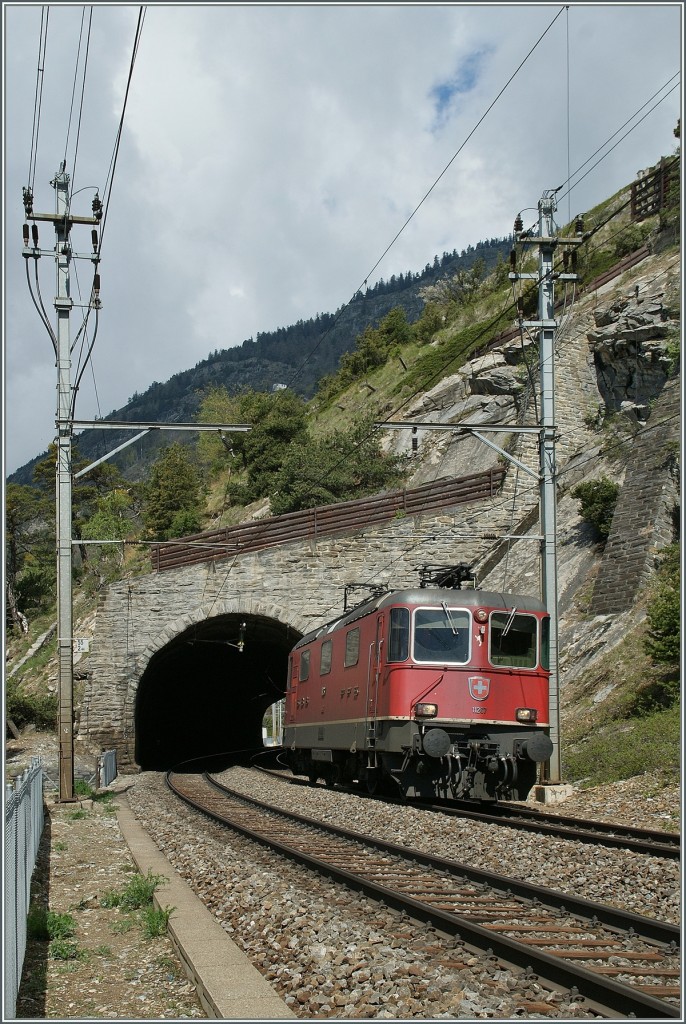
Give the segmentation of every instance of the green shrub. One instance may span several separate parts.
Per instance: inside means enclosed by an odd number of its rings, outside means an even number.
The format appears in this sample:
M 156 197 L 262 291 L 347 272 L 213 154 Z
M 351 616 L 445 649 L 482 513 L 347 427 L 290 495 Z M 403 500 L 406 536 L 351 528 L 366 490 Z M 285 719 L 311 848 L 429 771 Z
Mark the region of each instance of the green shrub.
M 647 612 L 648 630 L 644 643 L 645 652 L 656 662 L 671 665 L 678 665 L 680 660 L 680 628 L 681 612 L 680 589 L 680 545 L 674 544 L 665 550 L 658 572 L 658 577 L 653 596 Z M 678 682 L 675 690 L 678 696 Z
M 579 484 L 571 492 L 571 496 L 579 500 L 580 504 L 579 511 L 582 519 L 593 527 L 599 539 L 603 542 L 607 540 L 611 528 L 612 520 L 619 493 L 620 487 L 604 476 L 598 479 Z
M 17 727 L 21 728 L 28 724 L 33 724 L 38 729 L 56 731 L 57 709 L 57 696 L 49 694 L 35 695 L 26 693 L 21 690 L 17 683 L 8 681 L 6 687 L 6 716 L 11 718 Z

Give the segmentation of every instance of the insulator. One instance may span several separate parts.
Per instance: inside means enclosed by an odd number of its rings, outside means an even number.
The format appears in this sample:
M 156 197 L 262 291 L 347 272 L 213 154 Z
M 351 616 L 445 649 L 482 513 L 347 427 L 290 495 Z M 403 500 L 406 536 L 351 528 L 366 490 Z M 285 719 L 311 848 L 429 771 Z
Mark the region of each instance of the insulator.
M 576 274 L 577 264 L 577 252 L 574 248 L 571 255 L 571 259 L 572 271 Z
M 23 238 L 24 246 L 28 248 L 29 242 L 29 225 L 26 223 L 24 223 L 22 231 L 23 231 Z
M 93 290 L 94 294 L 98 295 L 100 291 L 100 275 L 95 273 L 93 281 Z
M 92 244 L 94 252 L 97 252 L 98 244 L 98 234 L 96 229 L 93 229 L 91 233 Z
M 412 431 L 411 442 L 412 454 L 416 453 L 418 450 L 418 443 L 417 428 L 413 426 Z
M 510 264 L 513 271 L 514 271 L 516 267 L 517 253 L 514 247 L 510 252 Z
M 518 298 L 517 303 L 517 309 L 519 317 L 523 317 L 524 311 L 524 304 L 522 298 Z
M 578 216 L 575 223 L 575 231 L 577 235 L 583 234 L 584 226 L 582 217 Z
M 34 248 L 38 246 L 38 227 L 35 223 L 31 225 L 31 231 Z
M 24 187 L 22 190 L 26 216 L 29 218 L 33 215 L 33 194 L 30 187 Z
M 515 219 L 514 224 L 514 232 L 517 233 L 521 232 L 523 228 L 523 222 L 521 216 L 518 214 Z
M 92 202 L 92 208 L 93 214 L 99 221 L 102 216 L 102 204 L 100 199 L 98 195 L 96 194 Z
M 569 252 L 566 250 L 564 250 L 563 255 L 563 263 L 565 271 L 568 269 L 569 263 Z

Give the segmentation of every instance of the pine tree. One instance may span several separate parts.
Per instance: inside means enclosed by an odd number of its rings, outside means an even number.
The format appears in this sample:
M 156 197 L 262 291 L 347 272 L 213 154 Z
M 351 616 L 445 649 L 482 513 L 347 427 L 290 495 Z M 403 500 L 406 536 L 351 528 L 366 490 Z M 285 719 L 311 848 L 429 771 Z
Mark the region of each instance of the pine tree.
M 144 490 L 143 520 L 150 537 L 163 540 L 198 532 L 202 525 L 202 500 L 200 478 L 186 448 L 178 443 L 174 443 L 164 450 L 152 467 L 149 480 Z

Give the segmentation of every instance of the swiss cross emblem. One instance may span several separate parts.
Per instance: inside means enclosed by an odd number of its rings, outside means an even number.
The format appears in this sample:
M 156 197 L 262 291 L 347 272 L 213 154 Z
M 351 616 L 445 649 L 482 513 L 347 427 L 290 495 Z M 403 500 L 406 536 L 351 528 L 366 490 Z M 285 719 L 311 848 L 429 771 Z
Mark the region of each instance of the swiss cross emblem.
M 470 696 L 474 699 L 480 701 L 484 700 L 488 697 L 490 688 L 490 679 L 478 676 L 468 677 L 468 681 Z

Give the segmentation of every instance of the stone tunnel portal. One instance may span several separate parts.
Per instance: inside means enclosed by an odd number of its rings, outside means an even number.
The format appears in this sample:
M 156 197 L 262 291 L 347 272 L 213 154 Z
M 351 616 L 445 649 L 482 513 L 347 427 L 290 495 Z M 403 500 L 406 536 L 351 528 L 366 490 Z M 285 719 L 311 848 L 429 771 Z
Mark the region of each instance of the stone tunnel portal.
M 288 654 L 302 634 L 290 626 L 266 617 L 233 613 L 218 616 L 193 625 L 177 636 L 151 658 L 139 682 L 136 698 L 135 723 L 135 760 L 142 770 L 163 771 L 187 760 L 237 751 L 253 751 L 262 745 L 261 725 L 266 708 L 283 697 L 286 687 Z

